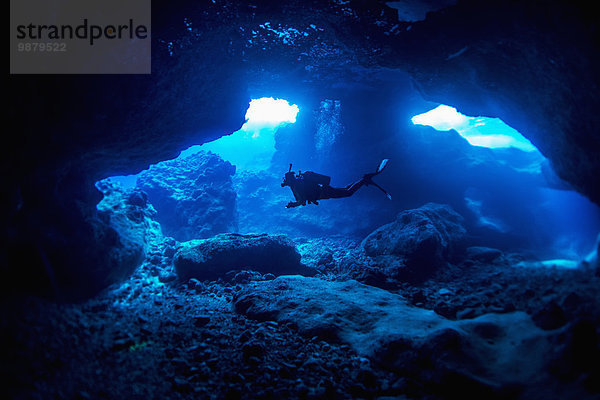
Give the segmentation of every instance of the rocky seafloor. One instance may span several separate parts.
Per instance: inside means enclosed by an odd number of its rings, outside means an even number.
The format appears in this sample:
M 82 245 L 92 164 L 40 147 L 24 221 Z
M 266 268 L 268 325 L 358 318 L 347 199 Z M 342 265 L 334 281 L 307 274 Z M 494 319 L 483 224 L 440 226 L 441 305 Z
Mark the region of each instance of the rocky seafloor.
M 316 235 L 309 224 L 311 235 L 300 235 L 288 230 L 299 214 L 275 218 L 270 211 L 280 206 L 279 198 L 269 198 L 254 217 L 263 215 L 270 232 L 234 233 L 236 207 L 248 215 L 253 208 L 236 202 L 230 175 L 233 169 L 214 155 L 201 153 L 200 157 L 166 165 L 164 169 L 184 172 L 142 176 L 136 188 L 126 189 L 108 180 L 96 183 L 104 197 L 97 207 L 112 246 L 107 258 L 117 266 L 111 270 L 121 278 L 91 298 L 77 302 L 50 301 L 40 297 L 5 294 L 1 301 L 2 369 L 10 399 L 132 399 L 165 398 L 236 399 L 299 398 L 429 399 L 478 398 L 550 399 L 595 398 L 600 392 L 598 336 L 600 325 L 600 279 L 597 255 L 583 261 L 539 260 L 529 254 L 473 245 L 466 220 L 449 205 L 432 203 L 401 211 L 392 221 L 363 236 L 359 234 Z M 194 175 L 196 199 L 180 195 L 189 192 L 188 171 L 224 172 L 221 184 Z M 306 214 L 302 218 L 333 225 L 344 219 L 323 209 L 321 214 Z M 161 217 L 176 224 L 168 229 L 161 225 Z M 175 231 L 181 241 L 168 235 Z
M 2 301 L 3 371 L 9 399 L 86 399 L 209 398 L 213 399 L 294 398 L 378 398 L 382 399 L 501 398 L 549 399 L 596 398 L 600 392 L 598 369 L 598 330 L 600 326 L 600 278 L 596 270 L 585 263 L 576 268 L 524 264 L 520 255 L 500 253 L 489 249 L 471 249 L 461 260 L 441 265 L 424 278 L 383 282 L 382 288 L 362 283 L 361 266 L 367 271 L 376 265 L 364 251 L 365 242 L 345 237 L 297 238 L 269 245 L 295 246 L 302 257 L 298 268 L 313 269 L 313 277 L 244 270 L 225 271 L 217 280 L 179 279 L 173 262 L 187 245 L 156 234 L 150 242 L 145 260 L 126 281 L 111 286 L 93 299 L 76 304 L 62 304 L 33 297 L 9 298 Z

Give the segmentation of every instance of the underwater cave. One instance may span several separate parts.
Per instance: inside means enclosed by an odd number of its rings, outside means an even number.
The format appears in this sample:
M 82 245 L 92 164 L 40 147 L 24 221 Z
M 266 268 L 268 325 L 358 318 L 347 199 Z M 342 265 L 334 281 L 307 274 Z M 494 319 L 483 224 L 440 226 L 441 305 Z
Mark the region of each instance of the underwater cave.
M 2 295 L 3 366 L 9 398 L 328 399 L 591 399 L 600 397 L 600 259 L 600 141 L 597 21 L 589 2 L 543 1 L 406 0 L 254 1 L 152 1 L 151 74 L 9 74 L 9 117 L 14 143 L 2 161 L 5 180 L 1 259 L 6 285 Z

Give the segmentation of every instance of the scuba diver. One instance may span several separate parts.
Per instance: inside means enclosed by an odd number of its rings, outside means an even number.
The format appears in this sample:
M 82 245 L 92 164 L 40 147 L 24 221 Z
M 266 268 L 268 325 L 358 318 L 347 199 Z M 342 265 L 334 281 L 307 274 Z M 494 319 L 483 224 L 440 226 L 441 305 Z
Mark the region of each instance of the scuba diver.
M 382 172 L 386 166 L 389 160 L 384 158 L 375 172 L 366 174 L 359 180 L 343 188 L 336 188 L 329 185 L 331 177 L 310 171 L 303 172 L 299 171 L 296 175 L 292 170 L 292 164 L 290 164 L 289 170 L 285 175 L 281 187 L 290 186 L 296 201 L 287 203 L 286 208 L 293 208 L 301 205 L 305 206 L 307 202 L 318 205 L 318 200 L 349 197 L 353 195 L 357 190 L 363 186 L 373 185 L 379 189 L 391 200 L 391 196 L 381 187 L 371 180 L 372 178 Z

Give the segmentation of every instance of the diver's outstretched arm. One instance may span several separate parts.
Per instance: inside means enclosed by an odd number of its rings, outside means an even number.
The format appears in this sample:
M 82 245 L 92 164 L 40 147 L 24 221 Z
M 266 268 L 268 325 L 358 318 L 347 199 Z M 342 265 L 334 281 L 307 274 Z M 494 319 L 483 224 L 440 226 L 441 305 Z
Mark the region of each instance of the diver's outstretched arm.
M 303 205 L 305 205 L 305 201 L 304 203 L 296 201 L 297 202 L 290 202 L 284 207 L 287 208 L 292 208 L 297 207 Z

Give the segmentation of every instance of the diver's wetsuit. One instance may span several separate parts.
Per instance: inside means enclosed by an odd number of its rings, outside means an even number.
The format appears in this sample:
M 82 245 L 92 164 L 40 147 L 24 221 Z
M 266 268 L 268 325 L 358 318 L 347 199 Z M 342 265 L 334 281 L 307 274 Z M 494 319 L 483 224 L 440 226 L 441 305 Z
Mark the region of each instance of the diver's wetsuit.
M 309 171 L 304 173 L 295 174 L 291 169 L 285 174 L 284 180 L 281 186 L 289 186 L 293 193 L 296 201 L 287 203 L 286 208 L 296 207 L 301 205 L 304 206 L 307 202 L 318 205 L 318 200 L 349 197 L 364 185 L 374 185 L 385 193 L 387 197 L 391 199 L 391 196 L 381 187 L 372 181 L 373 177 L 383 171 L 389 160 L 384 159 L 381 163 L 376 172 L 372 173 L 366 174 L 359 180 L 343 188 L 337 188 L 329 185 L 330 177 Z

